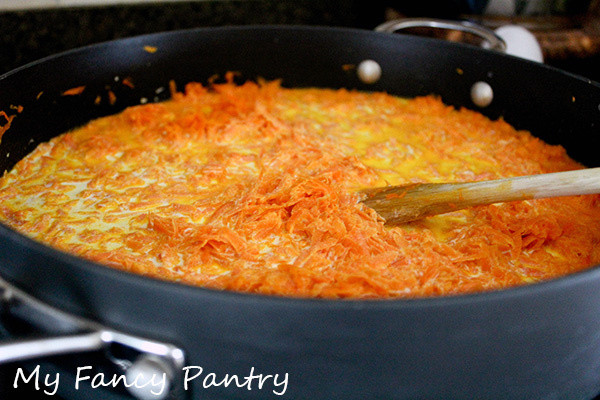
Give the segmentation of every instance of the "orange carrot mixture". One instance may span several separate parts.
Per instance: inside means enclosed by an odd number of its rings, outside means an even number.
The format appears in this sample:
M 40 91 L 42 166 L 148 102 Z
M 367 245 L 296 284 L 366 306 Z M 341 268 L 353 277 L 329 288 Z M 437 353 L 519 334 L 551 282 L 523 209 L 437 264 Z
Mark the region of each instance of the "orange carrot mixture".
M 117 115 L 99 119 L 41 145 L 0 180 L 0 219 L 19 231 L 55 247 L 116 268 L 153 277 L 212 288 L 286 296 L 337 298 L 382 298 L 444 295 L 503 288 L 552 278 L 587 268 L 600 262 L 600 196 L 584 196 L 507 203 L 462 210 L 395 227 L 387 227 L 378 215 L 358 201 L 357 189 L 403 183 L 480 180 L 584 168 L 567 156 L 563 147 L 547 145 L 527 132 L 517 131 L 503 120 L 493 121 L 473 111 L 446 106 L 436 96 L 404 99 L 385 94 L 323 89 L 285 89 L 276 82 L 248 83 L 239 86 L 229 82 L 206 87 L 193 82 L 169 101 L 132 107 Z
M 82 94 L 85 89 L 85 86 L 78 86 L 64 91 L 62 94 L 64 96 L 70 96 Z

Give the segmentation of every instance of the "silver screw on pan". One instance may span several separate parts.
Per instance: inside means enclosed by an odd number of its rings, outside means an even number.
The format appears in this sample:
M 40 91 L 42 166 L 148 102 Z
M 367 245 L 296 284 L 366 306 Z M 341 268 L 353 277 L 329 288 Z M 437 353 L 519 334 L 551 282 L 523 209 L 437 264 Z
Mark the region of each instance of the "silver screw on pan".
M 474 104 L 482 108 L 489 106 L 493 100 L 494 95 L 492 87 L 486 82 L 478 81 L 471 87 L 471 98 Z
M 134 383 L 127 387 L 127 390 L 136 398 L 140 400 L 162 400 L 168 397 L 171 388 L 171 384 L 174 377 L 174 372 L 172 367 L 168 363 L 156 356 L 148 355 L 140 355 L 125 372 L 127 382 Z
M 368 84 L 372 84 L 376 82 L 380 79 L 382 72 L 381 66 L 376 61 L 369 59 L 361 61 L 357 68 L 357 74 L 360 80 L 364 83 Z

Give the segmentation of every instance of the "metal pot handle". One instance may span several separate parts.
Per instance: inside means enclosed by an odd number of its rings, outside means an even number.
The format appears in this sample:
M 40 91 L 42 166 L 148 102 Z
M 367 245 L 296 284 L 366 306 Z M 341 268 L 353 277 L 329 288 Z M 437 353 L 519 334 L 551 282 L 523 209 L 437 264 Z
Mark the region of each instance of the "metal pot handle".
M 131 394 L 142 400 L 150 399 L 159 400 L 166 398 L 184 364 L 184 351 L 174 345 L 131 335 L 107 328 L 97 323 L 65 312 L 42 302 L 0 278 L 0 301 L 2 312 L 24 321 L 37 328 L 48 331 L 54 331 L 55 336 L 32 339 L 19 339 L 0 341 L 0 364 L 34 359 L 48 356 L 100 350 L 106 350 L 108 359 L 112 362 L 132 381 L 141 373 L 144 381 L 149 381 L 154 376 L 164 376 L 166 380 L 164 390 L 159 394 L 151 392 L 153 388 L 149 385 L 143 387 L 135 386 L 127 387 Z M 119 345 L 134 351 L 138 356 L 134 361 L 119 359 L 111 356 L 108 350 L 111 345 Z
M 506 52 L 506 44 L 504 40 L 493 31 L 483 26 L 466 21 L 454 21 L 434 19 L 411 18 L 391 20 L 376 26 L 375 31 L 393 33 L 400 30 L 419 27 L 426 27 L 461 31 L 471 33 L 484 39 L 485 47 L 495 51 Z

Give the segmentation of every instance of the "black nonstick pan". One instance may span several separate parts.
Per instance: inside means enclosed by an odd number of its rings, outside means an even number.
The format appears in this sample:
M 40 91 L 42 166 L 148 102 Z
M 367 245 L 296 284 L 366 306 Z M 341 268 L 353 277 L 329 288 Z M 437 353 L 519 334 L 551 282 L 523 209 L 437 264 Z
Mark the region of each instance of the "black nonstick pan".
M 298 299 L 224 292 L 151 279 L 112 269 L 51 249 L 0 224 L 0 273 L 4 295 L 3 331 L 8 340 L 32 330 L 74 339 L 65 346 L 72 354 L 40 358 L 41 372 L 60 371 L 62 380 L 59 394 L 72 398 L 130 398 L 122 388 L 89 388 L 91 379 L 74 389 L 77 367 L 94 366 L 89 372 L 124 370 L 149 366 L 169 373 L 171 397 L 202 399 L 534 399 L 589 399 L 600 393 L 600 271 L 597 267 L 559 279 L 511 289 L 475 294 L 434 298 L 377 301 Z M 571 156 L 589 167 L 600 166 L 600 84 L 546 66 L 477 47 L 403 35 L 350 29 L 311 27 L 256 26 L 199 29 L 156 34 L 100 44 L 47 58 L 0 77 L 0 126 L 7 127 L 0 144 L 0 170 L 8 170 L 39 143 L 100 116 L 112 114 L 134 104 L 168 99 L 170 81 L 181 89 L 187 81 L 205 82 L 228 71 L 237 71 L 239 79 L 281 79 L 284 87 L 310 86 L 384 91 L 406 97 L 437 93 L 447 104 L 475 109 L 494 119 L 501 117 L 519 129 L 526 129 L 551 144 L 562 144 Z M 251 386 L 205 384 L 210 372 L 219 380 L 227 376 L 271 375 L 260 389 L 256 378 Z M 364 83 L 353 68 L 365 60 L 375 60 L 383 72 L 375 83 Z M 485 82 L 493 89 L 493 101 L 482 109 L 474 103 L 470 90 L 476 82 Z M 14 344 L 0 349 L 7 362 L 24 359 Z M 200 371 L 202 375 L 184 385 L 186 376 Z M 65 95 L 66 90 L 82 87 L 80 95 Z M 81 339 L 83 353 L 68 346 Z M 26 371 L 33 371 L 38 361 L 28 363 Z

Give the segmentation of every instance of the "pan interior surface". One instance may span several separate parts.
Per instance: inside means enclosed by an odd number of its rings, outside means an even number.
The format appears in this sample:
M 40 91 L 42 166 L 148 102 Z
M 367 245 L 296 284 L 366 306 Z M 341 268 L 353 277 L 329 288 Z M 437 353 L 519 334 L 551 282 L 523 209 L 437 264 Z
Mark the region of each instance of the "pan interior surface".
M 400 226 L 384 225 L 382 218 L 361 200 L 357 188 L 371 188 L 425 182 L 453 182 L 481 180 L 581 169 L 581 165 L 569 158 L 562 147 L 552 146 L 501 121 L 493 121 L 466 109 L 456 110 L 430 95 L 407 100 L 382 93 L 309 88 L 283 88 L 277 81 L 233 83 L 234 73 L 227 73 L 227 83 L 187 84 L 184 92 L 174 92 L 172 101 L 136 106 L 110 117 L 98 119 L 41 145 L 0 180 L 0 218 L 23 233 L 62 250 L 126 271 L 205 287 L 297 297 L 362 298 L 424 297 L 490 290 L 550 279 L 585 269 L 600 259 L 600 253 L 592 250 L 600 235 L 593 222 L 600 219 L 593 197 L 558 198 L 464 209 L 441 215 Z

